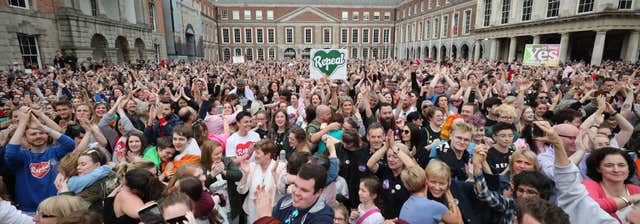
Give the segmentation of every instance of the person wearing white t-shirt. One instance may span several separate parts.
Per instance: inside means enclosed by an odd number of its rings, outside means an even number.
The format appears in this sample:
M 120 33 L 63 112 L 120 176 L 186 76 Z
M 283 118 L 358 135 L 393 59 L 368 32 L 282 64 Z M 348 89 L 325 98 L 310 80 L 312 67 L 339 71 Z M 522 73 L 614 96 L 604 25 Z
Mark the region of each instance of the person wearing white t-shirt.
M 252 118 L 250 113 L 245 111 L 237 113 L 236 119 L 238 127 L 238 131 L 231 135 L 227 140 L 225 150 L 225 154 L 227 157 L 231 157 L 234 162 L 238 164 L 241 158 L 246 158 L 250 161 L 254 161 L 253 152 L 253 145 L 260 140 L 259 134 L 251 130 L 251 120 Z

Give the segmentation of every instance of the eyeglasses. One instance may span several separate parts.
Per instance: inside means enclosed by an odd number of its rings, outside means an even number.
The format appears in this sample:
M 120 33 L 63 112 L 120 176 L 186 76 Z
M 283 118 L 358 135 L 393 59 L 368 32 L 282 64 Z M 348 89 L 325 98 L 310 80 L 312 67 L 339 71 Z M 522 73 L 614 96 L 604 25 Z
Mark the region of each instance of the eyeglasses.
M 538 96 L 537 99 L 546 99 L 549 97 L 545 96 Z
M 299 214 L 298 209 L 295 209 L 285 221 L 284 223 L 286 224 L 290 224 L 298 215 Z
M 403 133 L 406 134 L 410 134 L 410 130 L 403 130 Z

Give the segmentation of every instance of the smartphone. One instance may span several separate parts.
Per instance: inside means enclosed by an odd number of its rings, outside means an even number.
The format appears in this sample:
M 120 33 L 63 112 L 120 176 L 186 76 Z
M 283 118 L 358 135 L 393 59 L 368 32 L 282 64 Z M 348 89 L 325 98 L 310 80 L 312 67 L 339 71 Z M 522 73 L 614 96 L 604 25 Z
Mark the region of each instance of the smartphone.
M 532 125 L 532 135 L 534 138 L 537 137 L 544 137 L 545 134 L 544 133 L 537 125 L 533 124 Z
M 219 115 L 223 114 L 223 106 L 217 106 L 216 109 L 217 114 Z
M 154 203 L 144 208 L 138 212 L 139 216 L 141 220 L 144 224 L 160 224 L 164 223 L 164 220 L 159 209 L 158 204 Z
M 185 222 L 186 220 L 188 223 L 188 220 L 185 215 L 169 219 L 164 222 L 167 224 L 181 224 Z

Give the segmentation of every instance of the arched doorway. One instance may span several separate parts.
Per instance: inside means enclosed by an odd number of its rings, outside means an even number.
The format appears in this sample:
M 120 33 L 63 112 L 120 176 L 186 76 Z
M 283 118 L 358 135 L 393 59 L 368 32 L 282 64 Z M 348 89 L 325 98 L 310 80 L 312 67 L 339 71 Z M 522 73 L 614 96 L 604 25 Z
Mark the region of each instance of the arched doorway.
M 310 57 L 310 52 L 311 48 L 307 48 L 303 49 L 303 50 L 301 54 L 302 59 L 309 59 Z
M 441 46 L 440 53 L 440 60 L 442 61 L 447 60 L 447 50 L 445 46 Z
M 469 56 L 469 49 L 467 45 L 465 44 L 463 44 L 461 48 L 461 57 L 464 59 L 470 59 L 468 58 Z
M 436 47 L 434 45 L 431 49 L 431 58 L 433 59 L 437 59 L 438 51 Z
M 104 50 L 108 47 L 108 43 L 106 39 L 103 35 L 99 34 L 94 34 L 91 39 L 91 45 L 90 45 L 93 50 L 92 52 L 92 56 L 95 61 L 101 61 L 107 58 L 106 51 Z
M 196 45 L 195 40 L 195 33 L 193 28 L 191 24 L 188 24 L 186 29 L 185 32 L 185 42 L 186 46 L 185 51 L 184 53 L 189 56 L 195 56 L 195 49 Z
M 406 49 L 406 58 L 404 59 L 409 59 L 410 57 L 410 53 L 409 49 Z
M 416 47 L 417 57 L 418 59 L 421 58 L 421 52 L 419 46 L 417 49 Z
M 457 47 L 454 45 L 452 45 L 451 48 L 451 59 L 457 59 Z
M 429 58 L 429 48 L 428 47 L 424 47 L 424 56 L 425 58 Z
M 136 50 L 138 58 L 136 59 L 140 60 L 144 60 L 146 59 L 144 53 L 145 49 L 145 45 L 142 39 L 138 38 L 135 41 L 134 46 Z
M 116 37 L 115 46 L 116 50 L 117 48 L 116 55 L 116 60 L 118 63 L 125 62 L 129 62 L 130 58 L 129 57 L 129 48 L 128 43 L 125 37 L 121 36 Z
M 296 53 L 294 49 L 292 48 L 287 48 L 286 50 L 285 48 L 284 54 L 283 54 L 285 58 L 294 59 L 296 58 Z

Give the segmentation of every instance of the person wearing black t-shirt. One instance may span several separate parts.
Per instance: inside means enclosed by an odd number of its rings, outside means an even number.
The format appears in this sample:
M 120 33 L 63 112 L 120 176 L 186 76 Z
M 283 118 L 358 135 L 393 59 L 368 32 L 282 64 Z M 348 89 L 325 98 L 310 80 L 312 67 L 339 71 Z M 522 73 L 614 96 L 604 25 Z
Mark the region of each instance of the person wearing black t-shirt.
M 500 122 L 493 126 L 493 137 L 495 144 L 488 150 L 486 159 L 489 166 L 493 175 L 501 175 L 508 168 L 511 155 L 514 151 L 512 146 L 514 135 L 515 126 L 511 124 Z
M 356 130 L 354 129 L 348 129 L 343 133 L 341 142 L 336 144 L 336 153 L 340 162 L 339 175 L 344 178 L 347 184 L 349 194 L 345 204 L 349 209 L 356 208 L 360 202 L 358 193 L 360 180 L 365 177 L 373 175 L 367 168 L 366 164 L 370 157 L 370 153 L 368 151 L 368 145 L 364 145 L 360 143 L 360 139 Z
M 451 132 L 450 139 L 437 142 L 431 149 L 429 158 L 433 159 L 437 159 L 446 163 L 451 168 L 451 177 L 460 181 L 465 181 L 469 177 L 466 171 L 466 167 L 471 158 L 469 151 L 469 146 L 472 139 L 473 128 L 470 124 L 463 122 L 454 122 L 451 128 Z

